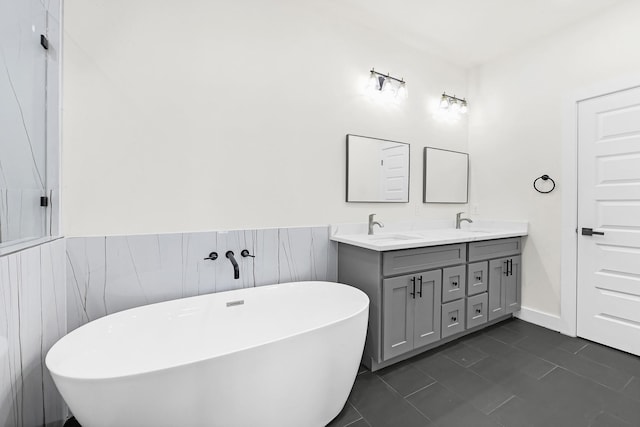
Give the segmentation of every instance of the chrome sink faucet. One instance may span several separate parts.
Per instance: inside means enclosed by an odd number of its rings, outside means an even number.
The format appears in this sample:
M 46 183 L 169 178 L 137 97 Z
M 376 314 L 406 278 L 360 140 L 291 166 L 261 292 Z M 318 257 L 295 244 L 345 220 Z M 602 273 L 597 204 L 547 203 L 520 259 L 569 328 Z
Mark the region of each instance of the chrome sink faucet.
M 385 227 L 384 226 L 384 224 L 380 222 L 376 221 L 374 221 L 374 216 L 377 214 L 371 214 L 369 215 L 368 228 L 368 235 L 373 235 L 373 228 L 376 224 L 377 225 L 381 228 Z
M 456 229 L 460 229 L 461 227 L 461 223 L 464 221 L 470 223 L 474 222 L 471 219 L 467 218 L 461 218 L 461 215 L 465 212 L 460 212 L 456 214 Z

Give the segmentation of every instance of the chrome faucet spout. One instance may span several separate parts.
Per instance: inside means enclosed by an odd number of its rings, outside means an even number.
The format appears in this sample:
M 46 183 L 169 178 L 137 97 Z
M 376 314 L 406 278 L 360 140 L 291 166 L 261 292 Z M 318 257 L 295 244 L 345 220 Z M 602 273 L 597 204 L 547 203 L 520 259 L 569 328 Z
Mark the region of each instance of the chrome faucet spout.
M 376 225 L 380 227 L 380 228 L 384 228 L 384 224 L 380 222 L 376 221 L 373 219 L 376 214 L 371 214 L 369 215 L 368 228 L 368 235 L 373 235 L 373 227 Z
M 227 251 L 225 256 L 229 259 L 232 264 L 234 271 L 234 279 L 239 279 L 240 275 L 239 270 L 239 266 L 236 260 L 232 251 Z
M 456 214 L 456 229 L 461 229 L 461 223 L 464 222 L 473 223 L 473 221 L 469 218 L 461 218 L 461 215 L 465 212 L 460 212 Z

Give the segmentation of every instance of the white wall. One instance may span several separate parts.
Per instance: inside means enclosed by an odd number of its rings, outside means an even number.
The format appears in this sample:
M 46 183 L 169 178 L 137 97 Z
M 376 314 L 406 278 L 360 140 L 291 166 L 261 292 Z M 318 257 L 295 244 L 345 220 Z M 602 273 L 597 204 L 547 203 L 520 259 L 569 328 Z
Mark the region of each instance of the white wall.
M 567 29 L 562 33 L 540 41 L 514 54 L 488 63 L 471 72 L 469 92 L 470 103 L 469 142 L 471 165 L 471 204 L 478 204 L 480 216 L 488 218 L 525 219 L 530 220 L 530 233 L 525 247 L 524 260 L 523 306 L 558 316 L 560 308 L 561 196 L 563 190 L 561 157 L 563 138 L 564 114 L 567 101 L 575 92 L 611 79 L 636 73 L 640 85 L 640 57 L 638 53 L 640 2 L 628 2 L 595 19 Z M 557 180 L 557 190 L 547 195 L 538 194 L 532 187 L 533 180 L 545 173 Z
M 430 104 L 444 91 L 466 96 L 466 71 L 394 40 L 341 9 L 339 2 L 302 2 L 290 0 L 230 2 L 195 0 L 181 2 L 70 0 L 65 1 L 63 155 L 64 234 L 70 236 L 178 232 L 202 230 L 305 225 L 365 221 L 368 213 L 376 212 L 381 220 L 406 219 L 417 215 L 428 218 L 453 218 L 460 205 L 422 205 L 422 147 L 427 145 L 463 151 L 467 149 L 467 122 L 452 125 L 437 122 L 431 117 Z M 411 204 L 345 204 L 345 136 L 347 132 L 412 143 Z M 370 67 L 407 79 L 410 98 L 400 106 L 380 105 L 362 94 Z

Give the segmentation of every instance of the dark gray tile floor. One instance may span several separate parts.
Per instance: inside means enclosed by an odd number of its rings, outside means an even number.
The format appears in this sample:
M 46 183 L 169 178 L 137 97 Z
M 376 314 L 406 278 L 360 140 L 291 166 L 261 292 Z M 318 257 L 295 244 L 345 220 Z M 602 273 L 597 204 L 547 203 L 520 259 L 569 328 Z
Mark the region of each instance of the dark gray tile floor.
M 333 427 L 412 427 L 423 426 L 480 427 L 484 426 L 507 427 L 529 426 L 568 427 L 640 426 L 640 358 L 578 338 L 571 338 L 517 319 L 512 319 L 372 374 L 364 366 L 357 377 L 345 408 L 328 426 Z

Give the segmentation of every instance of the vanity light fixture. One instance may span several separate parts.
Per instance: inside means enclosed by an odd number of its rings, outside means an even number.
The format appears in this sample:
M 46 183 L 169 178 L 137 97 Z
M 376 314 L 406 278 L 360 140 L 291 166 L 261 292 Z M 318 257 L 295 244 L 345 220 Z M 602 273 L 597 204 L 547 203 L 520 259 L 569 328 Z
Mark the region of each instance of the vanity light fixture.
M 408 93 L 406 83 L 403 78 L 399 79 L 390 75 L 389 73 L 385 74 L 377 72 L 372 68 L 370 72 L 368 87 L 369 91 L 378 91 L 383 93 L 388 99 L 405 99 L 408 97 Z
M 467 112 L 468 108 L 466 98 L 460 99 L 455 96 L 448 95 L 443 92 L 440 103 L 440 108 L 445 110 L 450 109 L 458 112 L 464 114 Z
M 443 92 L 439 105 L 440 113 L 437 115 L 447 119 L 447 121 L 455 121 L 459 120 L 461 114 L 466 114 L 468 111 L 468 105 L 465 97 L 461 99 L 444 93 Z

